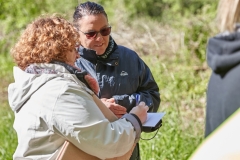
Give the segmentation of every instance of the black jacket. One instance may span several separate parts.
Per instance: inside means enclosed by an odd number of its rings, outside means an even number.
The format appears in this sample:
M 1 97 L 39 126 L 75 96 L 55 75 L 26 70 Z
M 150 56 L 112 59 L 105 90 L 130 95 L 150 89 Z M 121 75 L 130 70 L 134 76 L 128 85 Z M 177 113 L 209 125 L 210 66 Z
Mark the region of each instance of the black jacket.
M 230 34 L 228 33 L 220 34 L 214 37 L 209 39 L 207 49 L 207 61 L 212 70 L 212 73 L 209 81 L 207 93 L 206 121 L 205 132 L 205 136 L 207 136 L 214 130 L 226 119 L 234 112 L 240 107 L 240 32 L 235 32 Z
M 127 108 L 128 113 L 135 105 L 136 107 L 136 102 L 135 98 L 138 93 L 141 97 L 140 99 L 146 103 L 150 107 L 148 112 L 155 112 L 158 110 L 160 103 L 160 98 L 159 89 L 153 77 L 149 68 L 137 54 L 133 51 L 125 47 L 117 45 L 114 51 L 110 54 L 108 58 L 100 58 L 96 55 L 95 51 L 80 47 L 79 52 L 81 58 L 77 59 L 75 65 L 81 69 L 85 70 L 91 74 L 98 81 L 100 88 L 99 98 L 114 98 L 117 103 Z

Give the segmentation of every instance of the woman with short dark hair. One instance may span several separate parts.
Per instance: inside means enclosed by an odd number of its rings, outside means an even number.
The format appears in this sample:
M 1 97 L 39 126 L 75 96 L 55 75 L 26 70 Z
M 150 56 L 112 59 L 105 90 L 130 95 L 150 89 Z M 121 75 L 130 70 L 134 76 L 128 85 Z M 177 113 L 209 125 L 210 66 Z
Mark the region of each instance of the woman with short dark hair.
M 80 35 L 81 44 L 78 51 L 81 56 L 76 62 L 77 67 L 87 71 L 89 73 L 97 80 L 100 86 L 100 92 L 97 94 L 104 104 L 120 119 L 124 114 L 129 112 L 138 102 L 135 97 L 140 97 L 140 100 L 145 102 L 149 107 L 149 112 L 157 112 L 160 104 L 160 98 L 159 89 L 149 68 L 135 51 L 123 46 L 117 45 L 114 40 L 110 35 L 112 26 L 109 24 L 107 15 L 104 9 L 101 5 L 94 2 L 88 2 L 82 3 L 77 6 L 73 15 L 73 23 Z M 140 151 L 138 143 L 130 160 L 140 159 Z

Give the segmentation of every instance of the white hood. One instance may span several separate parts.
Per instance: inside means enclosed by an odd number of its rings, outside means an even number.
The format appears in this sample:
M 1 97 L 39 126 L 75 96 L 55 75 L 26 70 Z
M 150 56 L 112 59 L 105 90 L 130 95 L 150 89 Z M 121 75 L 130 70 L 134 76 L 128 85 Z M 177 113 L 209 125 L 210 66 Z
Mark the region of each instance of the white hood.
M 39 74 L 35 74 L 27 73 L 19 68 L 20 67 L 14 67 L 13 69 L 13 73 L 15 82 L 10 84 L 8 88 L 8 98 L 9 104 L 13 111 L 15 111 L 19 110 L 22 106 L 32 95 L 36 91 L 43 85 L 47 82 L 57 77 L 59 77 L 59 73 L 63 75 L 63 72 L 68 72 L 65 68 L 59 65 L 53 64 L 35 64 L 33 65 L 40 67 L 37 69 L 42 68 L 48 68 L 52 70 L 53 67 L 57 73 L 58 74 L 47 74 L 41 73 L 41 70 L 38 70 Z
M 85 84 L 80 81 L 77 77 L 66 70 L 63 66 L 55 64 L 35 64 L 30 66 L 24 71 L 14 66 L 14 76 L 15 82 L 11 84 L 8 89 L 9 93 L 9 103 L 12 109 L 15 113 L 14 128 L 16 130 L 18 137 L 18 145 L 13 157 L 14 160 L 21 159 L 53 159 L 57 154 L 66 139 L 67 140 L 83 151 L 87 153 L 103 159 L 121 156 L 128 152 L 132 147 L 136 137 L 136 133 L 131 122 L 126 120 L 125 118 L 112 122 L 105 118 L 101 111 L 93 100 L 92 96 L 93 92 L 88 89 Z

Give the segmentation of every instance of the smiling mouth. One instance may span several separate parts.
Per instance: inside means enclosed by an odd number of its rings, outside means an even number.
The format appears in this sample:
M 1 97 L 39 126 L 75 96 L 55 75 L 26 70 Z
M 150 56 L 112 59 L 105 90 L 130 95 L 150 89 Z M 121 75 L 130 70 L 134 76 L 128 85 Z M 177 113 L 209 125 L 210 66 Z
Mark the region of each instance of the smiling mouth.
M 100 47 L 104 45 L 102 44 L 98 44 L 100 45 L 95 45 L 96 47 Z

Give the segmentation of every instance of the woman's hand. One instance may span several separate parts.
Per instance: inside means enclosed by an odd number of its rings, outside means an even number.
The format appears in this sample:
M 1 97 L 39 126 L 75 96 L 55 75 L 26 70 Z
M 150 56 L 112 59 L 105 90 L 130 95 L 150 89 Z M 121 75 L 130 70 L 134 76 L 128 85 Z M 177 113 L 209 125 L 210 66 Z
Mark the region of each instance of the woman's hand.
M 101 100 L 114 114 L 119 118 L 120 118 L 125 114 L 127 113 L 126 110 L 127 112 L 126 108 L 118 104 L 116 104 L 114 98 L 106 99 L 107 98 L 102 98 Z
M 146 121 L 147 117 L 147 112 L 149 108 L 144 102 L 140 102 L 138 105 L 138 106 L 135 107 L 129 112 L 132 113 L 138 116 L 140 120 L 142 123 L 142 124 Z

